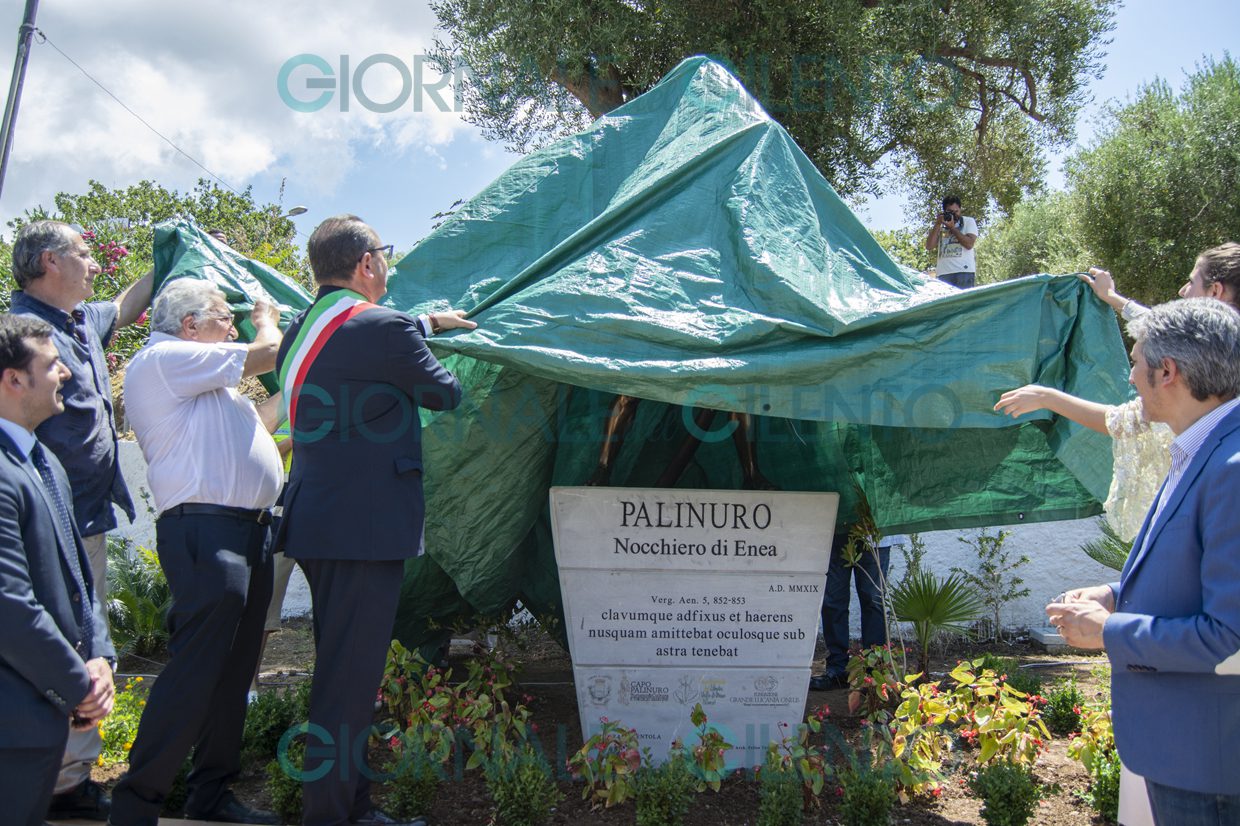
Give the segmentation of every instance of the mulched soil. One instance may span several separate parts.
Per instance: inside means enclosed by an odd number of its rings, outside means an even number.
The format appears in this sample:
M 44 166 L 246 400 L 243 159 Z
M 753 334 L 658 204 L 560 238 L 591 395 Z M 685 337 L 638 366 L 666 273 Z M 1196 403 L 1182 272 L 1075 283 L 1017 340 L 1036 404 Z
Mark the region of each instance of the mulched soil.
M 521 664 L 518 692 L 533 695 L 530 707 L 548 756 L 561 760 L 582 745 L 570 659 L 565 652 L 543 635 L 529 632 L 517 660 Z M 1049 788 L 1032 823 L 1062 825 L 1104 824 L 1078 796 L 1088 786 L 1088 778 L 1080 764 L 1068 758 L 1066 739 L 1054 739 L 1035 765 L 1035 777 Z M 1024 641 L 1013 644 L 957 647 L 932 659 L 932 671 L 948 671 L 959 659 L 978 656 L 987 651 L 1025 663 L 1047 664 L 1036 669 L 1047 687 L 1073 674 L 1087 695 L 1097 688 L 1093 671 L 1105 658 L 1083 655 L 1049 655 Z M 942 796 L 935 800 L 914 800 L 893 810 L 891 822 L 903 826 L 943 826 L 947 824 L 982 824 L 979 801 L 964 788 L 964 774 L 951 775 Z M 294 620 L 272 638 L 265 656 L 261 681 L 264 690 L 293 685 L 305 679 L 313 664 L 313 651 L 308 620 Z M 491 822 L 492 804 L 479 772 L 474 771 L 440 784 L 437 800 L 427 815 L 435 826 L 477 826 Z M 685 826 L 742 826 L 755 823 L 758 809 L 757 784 L 747 779 L 729 779 L 717 794 L 709 791 L 696 796 Z M 556 824 L 634 824 L 635 810 L 632 801 L 609 810 L 594 811 L 582 797 L 582 786 L 566 780 L 558 783 L 565 797 L 549 822 Z M 861 722 L 848 716 L 846 690 L 810 692 L 810 706 L 826 703 L 832 708 L 830 720 L 851 742 L 860 737 Z M 262 765 L 247 766 L 234 788 L 240 798 L 251 805 L 270 808 Z M 835 788 L 829 781 L 819 808 L 806 814 L 805 825 L 837 824 Z M 111 787 L 123 771 L 123 767 L 96 768 L 93 777 Z M 125 661 L 121 671 L 156 674 L 158 663 Z M 564 731 L 560 746 L 554 733 Z

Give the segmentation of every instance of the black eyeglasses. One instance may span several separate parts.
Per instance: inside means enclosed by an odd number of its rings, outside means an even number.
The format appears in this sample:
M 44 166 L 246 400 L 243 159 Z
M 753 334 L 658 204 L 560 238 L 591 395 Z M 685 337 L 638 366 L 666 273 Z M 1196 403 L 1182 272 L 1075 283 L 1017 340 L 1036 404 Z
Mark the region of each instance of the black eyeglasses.
M 373 248 L 367 248 L 368 253 L 381 255 L 386 261 L 390 261 L 394 252 L 394 244 L 389 244 L 384 246 Z

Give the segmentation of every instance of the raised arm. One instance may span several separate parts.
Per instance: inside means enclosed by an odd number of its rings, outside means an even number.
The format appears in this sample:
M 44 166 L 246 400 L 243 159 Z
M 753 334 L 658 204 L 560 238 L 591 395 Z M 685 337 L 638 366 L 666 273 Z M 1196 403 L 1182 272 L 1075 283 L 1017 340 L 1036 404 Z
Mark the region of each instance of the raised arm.
M 1004 393 L 993 409 L 997 412 L 1004 413 L 1014 418 L 1038 410 L 1045 409 L 1100 433 L 1107 434 L 1106 415 L 1111 406 L 1088 401 L 1056 389 L 1031 384 Z

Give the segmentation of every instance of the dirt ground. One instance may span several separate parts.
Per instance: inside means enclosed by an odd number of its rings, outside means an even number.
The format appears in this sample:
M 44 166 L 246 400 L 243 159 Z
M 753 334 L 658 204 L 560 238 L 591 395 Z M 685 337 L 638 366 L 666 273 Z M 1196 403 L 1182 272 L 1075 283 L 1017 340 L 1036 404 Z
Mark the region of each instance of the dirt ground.
M 582 741 L 570 660 L 565 652 L 545 637 L 537 635 L 527 641 L 519 656 L 518 691 L 534 696 L 530 707 L 548 755 L 560 761 L 579 747 Z M 1034 772 L 1038 780 L 1049 788 L 1032 823 L 1065 826 L 1103 823 L 1077 795 L 1087 787 L 1087 777 L 1080 764 L 1067 757 L 1067 740 L 1055 739 L 1039 759 Z M 1105 658 L 1076 655 L 1050 655 L 1025 642 L 957 648 L 932 659 L 932 670 L 949 671 L 958 659 L 989 652 L 1015 659 L 1037 671 L 1047 688 L 1074 673 L 1087 695 L 1096 689 L 1094 670 Z M 292 620 L 269 640 L 259 682 L 264 689 L 293 685 L 307 678 L 313 666 L 313 647 L 308 620 Z M 891 822 L 900 826 L 945 826 L 949 824 L 982 824 L 979 801 L 964 788 L 964 775 L 952 775 L 942 796 L 934 801 L 918 800 L 894 808 Z M 477 771 L 440 783 L 438 797 L 428 815 L 433 826 L 478 826 L 491 822 L 491 800 Z M 757 785 L 748 779 L 727 780 L 718 794 L 708 791 L 696 796 L 685 826 L 744 826 L 755 823 L 758 806 Z M 565 796 L 551 820 L 552 824 L 634 824 L 635 810 L 632 802 L 606 811 L 593 811 L 581 797 L 582 785 L 562 780 L 560 787 Z M 860 732 L 860 721 L 847 715 L 847 691 L 810 692 L 809 705 L 829 704 L 833 724 L 850 737 Z M 270 805 L 261 766 L 249 766 L 234 788 L 243 801 L 268 809 Z M 837 824 L 834 787 L 829 781 L 819 809 L 806 814 L 805 825 Z M 158 663 L 125 661 L 121 664 L 124 673 L 158 673 Z M 96 768 L 95 779 L 110 787 L 122 773 L 124 767 Z M 562 739 L 547 733 L 564 731 Z

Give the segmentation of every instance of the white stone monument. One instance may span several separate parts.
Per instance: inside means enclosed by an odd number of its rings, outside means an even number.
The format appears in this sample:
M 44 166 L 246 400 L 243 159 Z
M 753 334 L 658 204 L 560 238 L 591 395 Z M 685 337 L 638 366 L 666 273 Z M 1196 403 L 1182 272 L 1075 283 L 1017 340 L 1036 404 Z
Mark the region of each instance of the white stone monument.
M 734 747 L 727 756 L 729 768 L 760 766 L 768 743 L 790 733 L 803 719 L 839 494 L 829 493 L 580 487 L 556 487 L 550 491 L 554 542 L 584 738 L 598 731 L 603 717 L 636 729 L 640 742 L 660 762 L 678 737 L 690 748 L 698 741 L 689 713 L 700 702 L 710 722 Z

